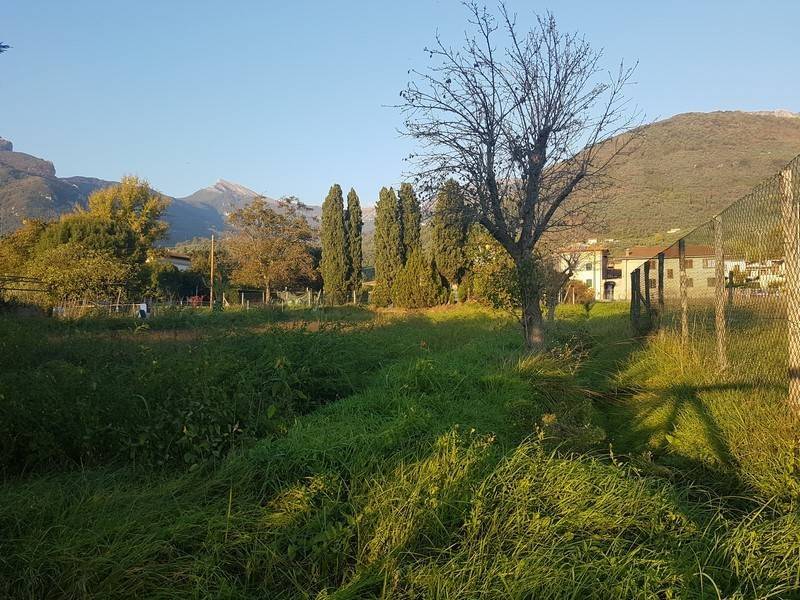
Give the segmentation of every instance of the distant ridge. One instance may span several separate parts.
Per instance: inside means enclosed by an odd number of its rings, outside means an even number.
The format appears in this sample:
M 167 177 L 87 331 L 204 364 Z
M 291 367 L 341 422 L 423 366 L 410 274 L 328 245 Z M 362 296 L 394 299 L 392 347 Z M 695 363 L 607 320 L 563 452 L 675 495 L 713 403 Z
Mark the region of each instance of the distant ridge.
M 745 194 L 761 180 L 772 175 L 800 152 L 800 114 L 785 110 L 751 112 L 727 111 L 681 114 L 642 127 L 644 138 L 637 151 L 618 160 L 609 171 L 610 187 L 602 200 L 606 228 L 589 234 L 602 239 L 613 238 L 621 244 L 668 240 L 706 220 Z M 80 205 L 85 206 L 89 194 L 114 182 L 86 177 L 57 178 L 53 163 L 15 150 L 11 142 L 0 138 L 0 232 L 12 231 L 27 217 L 51 219 Z M 166 216 L 171 225 L 168 243 L 174 244 L 226 230 L 226 214 L 249 203 L 259 193 L 238 183 L 221 179 L 183 198 L 174 198 Z M 365 206 L 365 254 L 370 252 L 374 213 L 372 207 Z M 319 219 L 320 207 L 312 206 L 308 214 L 310 219 Z M 375 191 L 363 190 L 362 197 L 366 204 Z
M 115 183 L 95 178 L 81 177 L 58 178 L 53 163 L 25 153 L 14 151 L 12 142 L 0 137 L 0 236 L 19 227 L 24 219 L 35 218 L 46 220 L 57 218 L 60 214 L 71 211 L 77 206 L 85 206 L 88 196 L 93 192 Z
M 622 243 L 669 241 L 681 234 L 673 230 L 680 229 L 682 233 L 707 220 L 747 193 L 762 180 L 776 173 L 789 161 L 800 153 L 800 118 L 787 110 L 755 112 L 727 111 L 682 114 L 642 127 L 643 140 L 635 152 L 619 158 L 609 169 L 610 186 L 602 202 L 606 226 L 589 237 L 613 238 Z
M 753 111 L 747 114 L 751 114 L 765 116 L 772 116 L 782 118 L 800 118 L 800 113 L 797 113 L 782 109 L 770 111 Z

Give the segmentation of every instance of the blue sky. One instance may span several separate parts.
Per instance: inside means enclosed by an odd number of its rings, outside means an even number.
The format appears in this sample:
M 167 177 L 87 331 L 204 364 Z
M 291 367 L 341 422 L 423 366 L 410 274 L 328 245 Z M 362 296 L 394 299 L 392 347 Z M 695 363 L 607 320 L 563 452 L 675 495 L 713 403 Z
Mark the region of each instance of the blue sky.
M 311 2 L 135 0 L 3 0 L 0 4 L 0 39 L 13 47 L 0 57 L 0 136 L 13 140 L 15 149 L 53 160 L 60 176 L 83 175 L 117 179 L 127 172 L 143 176 L 164 193 L 182 197 L 223 177 L 274 197 L 293 193 L 309 204 L 320 204 L 332 182 L 356 187 L 364 203 L 373 204 L 380 187 L 401 181 L 412 142 L 396 134 L 402 119 L 392 105 L 407 80 L 408 68 L 426 66 L 424 49 L 438 29 L 444 38 L 456 41 L 464 30 L 465 12 L 457 0 Z M 595 47 L 603 47 L 609 67 L 622 59 L 640 61 L 631 97 L 650 120 L 688 111 L 787 109 L 800 112 L 800 83 L 797 67 L 800 2 L 667 2 L 574 0 L 560 3 L 513 0 L 507 3 L 524 20 L 533 20 L 533 11 L 552 10 L 563 29 L 580 30 Z

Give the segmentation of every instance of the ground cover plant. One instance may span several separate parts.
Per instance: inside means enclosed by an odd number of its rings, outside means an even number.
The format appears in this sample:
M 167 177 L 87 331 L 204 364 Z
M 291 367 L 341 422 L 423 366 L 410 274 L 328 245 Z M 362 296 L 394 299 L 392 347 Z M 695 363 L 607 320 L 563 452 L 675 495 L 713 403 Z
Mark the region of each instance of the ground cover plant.
M 602 304 L 588 314 L 580 307 L 562 307 L 549 332 L 550 346 L 541 356 L 522 353 L 513 320 L 473 306 L 415 312 L 340 311 L 312 329 L 308 313 L 250 315 L 211 317 L 206 328 L 177 325 L 171 331 L 154 322 L 147 344 L 188 359 L 177 350 L 202 343 L 224 348 L 240 361 L 290 352 L 297 365 L 323 360 L 337 392 L 217 458 L 145 468 L 121 457 L 82 468 L 69 461 L 7 476 L 0 492 L 0 597 L 306 598 L 798 598 L 800 550 L 800 524 L 790 492 L 776 498 L 771 488 L 746 474 L 777 472 L 779 463 L 737 461 L 722 468 L 695 458 L 714 451 L 714 437 L 695 434 L 691 444 L 670 444 L 665 436 L 684 439 L 702 422 L 694 406 L 714 403 L 701 389 L 695 402 L 676 398 L 681 419 L 661 422 L 660 434 L 649 420 L 655 399 L 669 385 L 693 385 L 700 372 L 662 359 L 670 341 L 636 340 L 628 333 L 626 306 Z M 137 335 L 124 329 L 116 338 L 96 324 L 67 323 L 60 335 L 112 346 Z M 69 343 L 52 346 L 63 360 L 86 361 L 88 354 L 69 354 Z M 24 343 L 42 354 L 58 330 Z M 757 442 L 756 433 L 742 444 L 738 457 L 746 457 Z M 720 426 L 725 436 L 739 435 L 740 429 Z M 760 418 L 754 409 L 745 418 Z

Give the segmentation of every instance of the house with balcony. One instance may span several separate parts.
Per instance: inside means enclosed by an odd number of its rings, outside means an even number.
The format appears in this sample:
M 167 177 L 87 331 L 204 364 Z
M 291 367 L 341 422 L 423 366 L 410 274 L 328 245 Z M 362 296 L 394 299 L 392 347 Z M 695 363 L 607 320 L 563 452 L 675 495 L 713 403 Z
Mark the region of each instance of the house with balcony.
M 627 301 L 631 298 L 630 287 L 631 272 L 650 261 L 650 285 L 653 295 L 657 290 L 658 264 L 658 253 L 664 252 L 664 285 L 665 295 L 675 297 L 679 292 L 679 265 L 678 244 L 667 246 L 636 246 L 617 251 L 598 246 L 580 246 L 569 250 L 564 254 L 577 258 L 571 279 L 575 281 L 580 281 L 594 290 L 596 301 Z M 713 296 L 715 287 L 716 267 L 715 253 L 713 246 L 698 244 L 686 244 L 685 253 L 688 295 L 696 297 Z M 744 260 L 725 260 L 725 272 L 729 273 L 735 269 L 745 269 Z

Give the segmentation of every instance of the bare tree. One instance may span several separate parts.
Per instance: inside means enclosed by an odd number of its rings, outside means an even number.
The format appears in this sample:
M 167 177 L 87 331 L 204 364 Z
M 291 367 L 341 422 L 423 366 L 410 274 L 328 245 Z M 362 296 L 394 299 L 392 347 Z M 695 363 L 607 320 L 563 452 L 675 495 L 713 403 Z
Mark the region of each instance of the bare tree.
M 548 321 L 553 321 L 555 317 L 555 311 L 562 291 L 575 272 L 581 257 L 581 253 L 570 249 L 560 249 L 546 254 L 540 261 L 543 267 L 543 290 L 546 308 L 547 308 L 546 317 Z
M 467 4 L 470 29 L 461 48 L 453 49 L 438 38 L 428 51 L 432 64 L 426 71 L 411 71 L 412 80 L 401 94 L 406 134 L 418 140 L 421 150 L 412 156 L 418 179 L 431 190 L 445 177 L 452 176 L 462 181 L 473 215 L 508 252 L 514 261 L 521 292 L 521 321 L 527 346 L 538 349 L 543 343 L 541 300 L 544 292 L 543 279 L 536 274 L 534 250 L 545 236 L 584 227 L 594 213 L 599 197 L 588 190 L 600 183 L 608 164 L 621 153 L 631 136 L 614 137 L 638 124 L 636 112 L 629 109 L 624 93 L 634 71 L 623 64 L 612 74 L 600 69 L 601 54 L 576 34 L 560 33 L 551 14 L 538 18 L 534 29 L 522 33 L 513 15 L 500 3 L 498 18 L 474 2 Z

